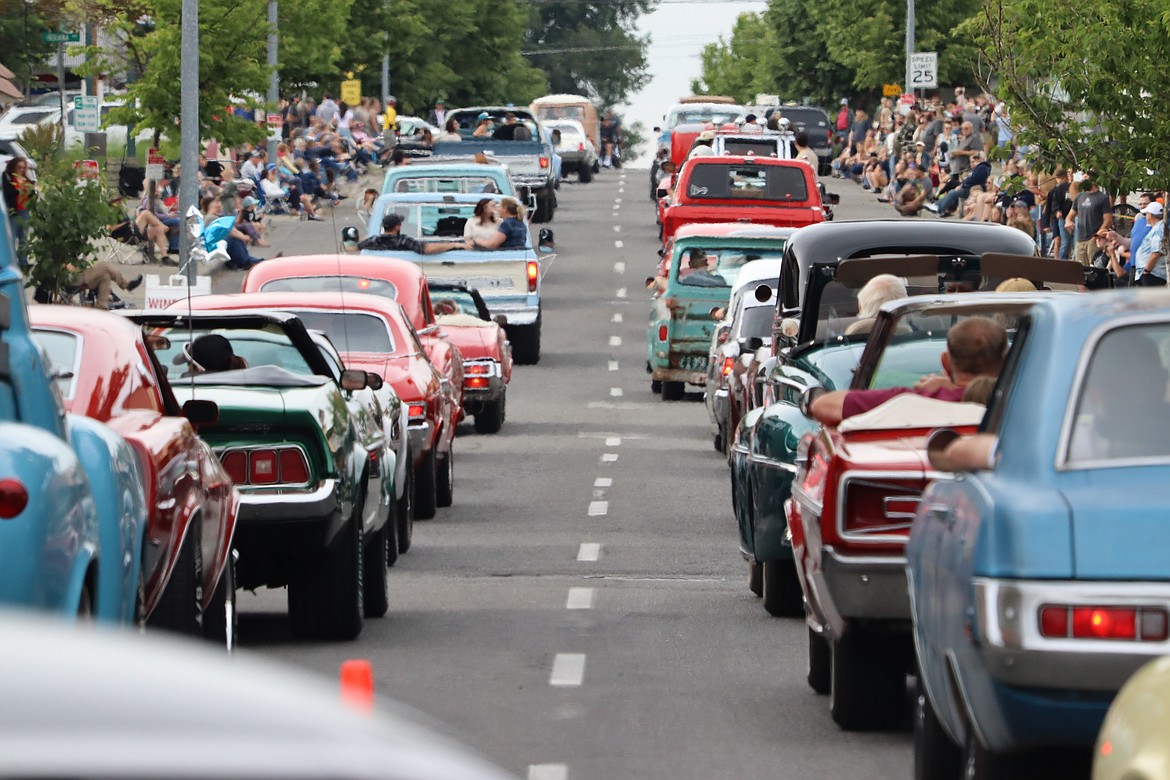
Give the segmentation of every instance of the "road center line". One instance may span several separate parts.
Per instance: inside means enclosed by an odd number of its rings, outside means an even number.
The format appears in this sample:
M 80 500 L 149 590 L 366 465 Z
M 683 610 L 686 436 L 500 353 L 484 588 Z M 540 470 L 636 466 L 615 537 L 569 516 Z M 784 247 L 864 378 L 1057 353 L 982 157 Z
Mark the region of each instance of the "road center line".
M 534 764 L 529 766 L 527 780 L 567 780 L 568 776 L 568 767 L 564 764 Z
M 608 477 L 598 477 L 594 483 L 594 487 L 601 488 L 607 488 L 612 486 L 613 479 Z
M 614 269 L 615 273 L 621 274 L 625 272 L 626 268 L 625 263 L 621 261 L 617 261 L 614 265 Z
M 616 347 L 621 346 L 622 342 L 621 338 L 617 336 L 611 336 L 609 339 L 609 346 Z
M 615 387 L 610 387 L 610 397 L 619 397 L 623 396 L 623 392 L 621 388 Z
M 619 249 L 623 248 L 623 242 L 620 240 L 615 240 L 615 248 Z
M 622 201 L 622 199 L 621 198 L 617 198 L 615 201 L 616 204 L 620 204 Z
M 619 371 L 619 365 L 618 361 L 614 360 L 610 360 L 608 363 L 608 370 L 612 372 L 613 371 Z
M 623 315 L 619 312 L 615 312 L 612 317 L 611 322 L 618 323 L 623 322 Z
M 571 587 L 569 590 L 566 605 L 566 609 L 592 609 L 594 601 L 595 589 L 586 587 Z
M 582 562 L 594 562 L 599 559 L 600 547 L 600 543 L 581 543 L 578 552 L 577 561 Z
M 550 686 L 565 687 L 577 687 L 582 684 L 585 667 L 586 655 L 579 653 L 558 653 L 554 660 L 549 682 Z
M 618 289 L 616 292 L 616 297 L 620 299 L 621 298 L 627 298 L 627 288 L 623 287 Z
M 619 232 L 621 231 L 621 227 L 617 225 L 615 225 L 614 227 L 613 225 L 614 232 Z
M 605 516 L 608 512 L 608 501 L 593 501 L 589 503 L 588 512 L 588 516 L 592 517 Z
M 618 460 L 618 453 L 604 453 L 601 457 L 601 462 L 606 463 L 612 463 Z
M 620 437 L 611 437 L 606 439 L 605 446 L 610 447 L 616 447 L 621 445 L 622 441 Z

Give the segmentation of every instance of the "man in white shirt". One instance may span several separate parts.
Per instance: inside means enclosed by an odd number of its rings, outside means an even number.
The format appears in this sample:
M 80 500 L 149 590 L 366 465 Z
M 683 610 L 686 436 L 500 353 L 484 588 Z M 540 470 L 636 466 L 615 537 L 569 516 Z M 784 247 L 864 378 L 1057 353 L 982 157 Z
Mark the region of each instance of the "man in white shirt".
M 337 117 L 338 113 L 338 105 L 333 99 L 330 93 L 325 93 L 321 102 L 317 107 L 315 116 L 327 125 L 332 125 Z
M 255 150 L 250 153 L 248 160 L 243 163 L 240 167 L 240 172 L 241 176 L 254 181 L 258 181 L 264 178 L 266 166 L 265 153 L 259 150 Z

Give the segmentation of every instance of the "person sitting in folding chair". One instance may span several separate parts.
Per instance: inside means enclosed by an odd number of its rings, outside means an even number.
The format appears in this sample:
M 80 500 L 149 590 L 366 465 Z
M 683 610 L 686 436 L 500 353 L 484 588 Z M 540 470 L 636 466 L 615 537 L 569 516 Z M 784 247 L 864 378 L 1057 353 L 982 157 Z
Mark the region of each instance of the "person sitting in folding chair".
M 105 260 L 98 260 L 83 269 L 73 264 L 67 264 L 64 269 L 71 274 L 71 279 L 66 282 L 65 288 L 67 292 L 83 294 L 87 290 L 95 292 L 95 307 L 103 310 L 111 308 L 111 288 L 114 284 L 121 289 L 129 292 L 135 290 L 143 282 L 143 276 L 139 275 L 128 282 L 123 274 L 111 263 Z
M 121 221 L 106 226 L 110 240 L 109 248 L 114 262 L 124 265 L 140 264 L 152 260 L 152 255 L 147 248 L 150 244 L 150 240 L 139 230 L 135 220 L 121 212 L 122 198 L 115 198 L 109 203 L 120 211 L 123 217 Z

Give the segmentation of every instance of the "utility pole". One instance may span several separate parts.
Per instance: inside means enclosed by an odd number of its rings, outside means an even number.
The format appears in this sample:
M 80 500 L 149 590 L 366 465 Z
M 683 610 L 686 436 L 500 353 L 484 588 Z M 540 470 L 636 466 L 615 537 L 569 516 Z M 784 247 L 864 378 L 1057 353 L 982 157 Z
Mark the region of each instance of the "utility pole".
M 199 47 L 198 0 L 182 0 L 181 20 L 181 170 L 179 200 L 179 211 L 181 230 L 181 263 L 185 264 L 188 284 L 191 288 L 197 283 L 198 269 L 191 257 L 194 240 L 186 226 L 186 214 L 193 207 L 198 208 L 198 179 L 197 175 L 200 138 L 199 119 Z
M 269 70 L 269 85 L 267 97 L 270 112 L 279 110 L 279 75 L 277 70 L 278 60 L 278 0 L 269 0 L 267 5 L 269 30 L 267 41 L 267 63 Z M 269 163 L 274 163 L 278 155 L 277 147 L 279 142 L 279 132 L 276 138 L 269 136 L 267 143 L 267 158 Z
M 906 41 L 905 64 L 905 86 L 903 92 L 905 93 L 914 91 L 911 84 L 911 56 L 915 51 L 916 44 L 915 39 L 916 14 L 915 7 L 915 0 L 907 0 L 906 19 Z
M 62 149 L 64 149 L 64 141 L 66 125 L 66 117 L 65 86 L 64 81 L 65 77 L 64 58 L 65 47 L 63 42 L 59 42 L 57 53 L 57 74 L 59 95 L 60 117 L 60 124 L 62 143 Z

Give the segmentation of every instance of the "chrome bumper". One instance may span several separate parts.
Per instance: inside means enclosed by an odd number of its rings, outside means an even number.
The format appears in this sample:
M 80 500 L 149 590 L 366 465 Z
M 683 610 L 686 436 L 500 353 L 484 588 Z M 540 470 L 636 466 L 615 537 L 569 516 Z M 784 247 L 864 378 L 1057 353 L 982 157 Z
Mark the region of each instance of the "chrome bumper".
M 707 377 L 705 372 L 698 372 L 691 370 L 655 367 L 650 371 L 652 380 L 684 382 L 692 385 L 705 386 Z
M 465 408 L 470 404 L 476 404 L 497 400 L 504 392 L 505 385 L 500 364 L 492 359 L 468 361 L 463 362 L 464 373 L 463 402 Z M 468 380 L 477 378 L 488 379 L 488 387 L 468 387 Z M 486 366 L 488 373 L 471 373 L 469 369 Z
M 339 484 L 337 479 L 325 479 L 314 489 L 288 489 L 257 492 L 245 488 L 240 490 L 240 506 L 237 519 L 241 525 L 270 523 L 278 521 L 302 521 L 328 518 L 339 506 L 338 490 Z
M 408 434 L 411 452 L 414 458 L 420 458 L 429 446 L 432 426 L 430 421 L 417 424 L 411 424 L 408 428 Z
M 485 303 L 488 307 L 491 315 L 504 315 L 509 326 L 515 325 L 522 326 L 535 324 L 540 314 L 540 304 L 514 303 L 494 303 L 489 299 L 485 297 Z
M 725 387 L 719 387 L 712 392 L 709 387 L 707 391 L 708 406 L 712 422 L 720 426 L 727 420 L 729 412 L 729 390 Z
M 823 550 L 821 563 L 822 575 L 834 608 L 845 619 L 909 620 L 911 615 L 905 573 L 905 560 L 904 556 L 874 555 L 845 555 L 829 547 Z

